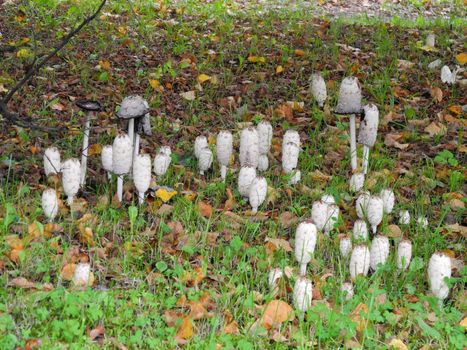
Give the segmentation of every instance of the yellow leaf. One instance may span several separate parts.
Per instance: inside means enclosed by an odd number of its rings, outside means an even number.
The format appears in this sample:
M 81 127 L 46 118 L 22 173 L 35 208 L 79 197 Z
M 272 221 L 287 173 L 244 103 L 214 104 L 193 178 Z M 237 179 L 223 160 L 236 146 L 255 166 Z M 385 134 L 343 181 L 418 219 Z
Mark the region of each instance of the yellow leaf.
M 207 81 L 211 79 L 211 77 L 205 74 L 202 74 L 198 75 L 197 79 L 199 83 L 205 83 L 203 82 Z
M 183 344 L 187 341 L 186 340 L 192 337 L 193 337 L 194 333 L 193 321 L 189 317 L 185 317 L 177 331 L 177 333 L 174 339 L 178 342 L 177 343 Z
M 107 60 L 103 60 L 99 61 L 99 63 L 100 67 L 104 70 L 110 70 L 111 65 L 109 61 Z
M 461 53 L 457 55 L 456 56 L 456 60 L 457 60 L 459 64 L 464 65 L 467 61 L 467 53 Z
M 294 311 L 292 307 L 284 301 L 280 300 L 273 300 L 268 303 L 264 311 L 264 313 L 261 319 L 261 324 L 264 328 L 269 329 L 276 325 L 279 325 L 287 321 L 293 321 L 295 317 Z
M 279 74 L 283 72 L 284 70 L 284 68 L 280 65 L 276 67 L 276 74 Z
M 170 200 L 173 196 L 177 194 L 177 191 L 172 190 L 170 191 L 164 188 L 159 188 L 156 192 L 156 197 L 160 198 L 163 202 L 166 202 Z
M 191 202 L 195 199 L 196 195 L 196 193 L 192 191 L 188 191 L 190 192 L 185 193 L 184 198 L 187 200 Z
M 394 340 L 393 338 L 389 344 L 390 347 L 399 350 L 408 350 L 408 348 L 400 339 L 394 338 Z
M 265 63 L 266 61 L 266 59 L 264 57 L 260 56 L 249 56 L 248 59 L 249 62 L 254 63 Z
M 295 55 L 301 57 L 305 55 L 305 52 L 301 49 L 295 49 L 294 51 Z
M 465 329 L 467 329 L 467 317 L 465 317 L 460 323 L 459 325 Z
M 16 54 L 17 57 L 20 58 L 27 58 L 31 56 L 32 54 L 27 48 L 23 48 L 19 50 L 18 51 Z
M 156 79 L 151 79 L 149 80 L 150 86 L 154 89 L 158 89 L 160 86 L 160 82 Z

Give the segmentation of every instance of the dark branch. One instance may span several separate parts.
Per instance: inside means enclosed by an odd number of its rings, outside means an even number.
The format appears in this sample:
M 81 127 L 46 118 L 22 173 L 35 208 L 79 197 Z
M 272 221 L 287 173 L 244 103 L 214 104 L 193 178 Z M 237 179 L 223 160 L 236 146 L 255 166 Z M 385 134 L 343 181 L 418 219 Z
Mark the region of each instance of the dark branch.
M 44 57 L 33 64 L 26 74 L 6 95 L 0 102 L 0 114 L 4 116 L 4 118 L 19 126 L 32 127 L 24 118 L 12 113 L 8 111 L 7 106 L 8 103 L 16 92 L 26 84 L 38 71 L 41 68 L 52 58 L 85 26 L 89 23 L 97 16 L 104 6 L 107 0 L 103 0 L 96 11 L 91 15 L 83 20 L 80 25 L 67 34 L 57 46 L 55 46 L 54 50 Z M 40 127 L 43 131 L 47 128 Z

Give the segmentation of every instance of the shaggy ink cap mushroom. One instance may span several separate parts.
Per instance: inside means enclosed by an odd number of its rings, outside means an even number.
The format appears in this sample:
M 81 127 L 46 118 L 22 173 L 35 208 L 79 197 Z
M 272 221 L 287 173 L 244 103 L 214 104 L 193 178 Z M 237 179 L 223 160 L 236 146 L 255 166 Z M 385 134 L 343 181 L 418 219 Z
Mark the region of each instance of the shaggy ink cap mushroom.
M 100 103 L 96 101 L 90 100 L 79 100 L 76 102 L 76 106 L 83 110 L 93 112 L 98 112 L 102 110 L 102 107 Z
M 352 76 L 344 78 L 341 84 L 339 92 L 338 103 L 334 111 L 335 113 L 343 115 L 354 114 L 359 114 L 362 112 L 361 99 L 362 98 L 360 86 L 357 78 Z
M 121 119 L 133 119 L 142 117 L 149 112 L 149 107 L 147 103 L 141 96 L 137 95 L 133 95 L 131 96 L 125 97 L 121 104 L 120 109 L 117 114 L 117 117 Z

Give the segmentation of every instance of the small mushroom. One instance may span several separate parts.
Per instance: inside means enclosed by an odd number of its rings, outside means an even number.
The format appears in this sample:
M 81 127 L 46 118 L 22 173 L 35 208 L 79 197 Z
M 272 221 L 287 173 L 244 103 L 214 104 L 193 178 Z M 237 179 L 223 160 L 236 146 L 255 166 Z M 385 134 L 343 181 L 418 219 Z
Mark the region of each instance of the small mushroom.
M 154 172 L 157 176 L 161 176 L 165 175 L 170 165 L 171 161 L 171 151 L 170 147 L 164 146 L 159 151 L 157 155 L 155 156 L 153 166 Z
M 420 216 L 417 219 L 417 224 L 423 229 L 427 228 L 428 226 L 428 219 L 426 217 Z
M 241 168 L 238 175 L 238 190 L 240 194 L 244 197 L 249 197 L 249 192 L 252 181 L 256 178 L 256 171 L 254 167 L 247 166 Z
M 47 188 L 42 194 L 42 208 L 44 212 L 45 215 L 49 221 L 49 222 L 53 222 L 53 221 L 56 216 L 58 212 L 58 203 L 57 194 L 55 190 L 51 188 Z
M 273 133 L 272 125 L 266 121 L 261 121 L 256 127 L 259 139 L 259 148 L 258 171 L 265 171 L 268 169 L 269 165 L 268 155 L 271 145 Z
M 267 180 L 263 177 L 256 177 L 251 183 L 249 190 L 249 202 L 252 208 L 252 213 L 257 213 L 258 209 L 262 204 L 266 198 L 267 194 Z
M 277 290 L 278 284 L 278 280 L 283 277 L 284 273 L 283 273 L 282 269 L 278 268 L 274 268 L 270 270 L 268 276 L 268 284 L 271 291 L 276 292 Z
M 371 196 L 369 192 L 368 191 L 364 191 L 357 197 L 356 204 L 356 208 L 357 216 L 361 219 L 366 219 L 368 203 Z
M 89 263 L 80 263 L 76 265 L 76 266 L 72 280 L 74 286 L 79 287 L 85 287 L 92 286 L 94 279 L 94 277 L 91 271 L 91 267 Z
M 248 165 L 254 167 L 255 169 L 258 167 L 259 157 L 259 139 L 258 132 L 255 127 L 249 126 L 251 127 L 246 128 L 241 131 L 240 140 L 240 145 L 239 158 L 241 166 L 243 167 Z
M 335 226 L 338 221 L 340 211 L 338 206 L 334 204 L 328 204 L 327 211 L 327 216 L 325 225 L 323 230 L 325 234 L 329 235 L 330 232 Z
M 399 223 L 402 225 L 409 225 L 410 223 L 411 218 L 410 214 L 408 210 L 400 210 L 399 213 Z
M 382 235 L 377 235 L 379 236 L 374 237 L 371 244 L 370 253 L 370 266 L 372 270 L 376 271 L 379 264 L 384 265 L 386 262 L 389 255 L 390 248 L 390 244 L 388 238 Z
M 350 149 L 352 170 L 356 170 L 357 166 L 356 133 L 355 118 L 355 114 L 360 114 L 362 109 L 361 104 L 361 99 L 362 99 L 360 86 L 357 78 L 352 76 L 344 78 L 341 84 L 339 92 L 338 103 L 334 113 L 345 115 L 349 115 L 350 119 Z
M 367 205 L 367 209 L 366 216 L 367 214 L 367 219 L 372 229 L 374 235 L 376 233 L 377 227 L 381 222 L 382 220 L 384 211 L 383 210 L 383 203 L 382 199 L 378 196 L 370 196 L 370 198 Z
M 218 133 L 216 141 L 216 153 L 218 162 L 220 166 L 221 177 L 224 182 L 226 177 L 227 172 L 227 168 L 229 165 L 232 156 L 233 150 L 233 138 L 232 134 L 228 131 L 223 130 Z
M 365 179 L 365 174 L 361 173 L 354 173 L 351 177 L 349 183 L 350 191 L 354 192 L 358 192 L 363 188 Z
M 343 259 L 347 259 L 350 254 L 352 250 L 352 243 L 351 238 L 345 235 L 343 235 L 343 236 L 339 238 L 339 250 L 341 255 Z
M 296 144 L 290 142 L 282 146 L 282 166 L 284 173 L 289 174 L 291 173 L 297 168 L 300 149 Z
M 428 269 L 428 273 L 429 281 L 432 293 L 441 301 L 447 298 L 449 294 L 449 287 L 445 280 L 447 278 L 451 278 L 451 261 L 450 257 L 443 253 L 434 253 L 431 257 L 429 261 Z
M 370 251 L 366 245 L 356 245 L 352 251 L 350 260 L 349 265 L 350 274 L 352 278 L 356 278 L 358 275 L 362 275 L 366 276 L 368 273 L 370 265 Z
M 208 147 L 204 147 L 200 152 L 199 156 L 198 165 L 200 175 L 204 175 L 204 174 L 211 166 L 213 160 L 213 156 L 211 151 Z
M 293 299 L 294 305 L 299 311 L 305 312 L 311 307 L 312 297 L 313 293 L 312 282 L 305 277 L 299 277 L 296 282 L 294 287 L 293 294 Z
M 112 153 L 113 148 L 112 145 L 106 145 L 102 147 L 101 155 L 101 159 L 102 165 L 107 174 L 109 180 L 111 179 L 111 175 L 113 171 L 113 165 L 112 167 L 113 162 L 113 158 Z
M 329 205 L 337 203 L 336 202 L 334 196 L 333 196 L 329 194 L 323 194 L 320 200 Z
M 62 184 L 64 192 L 67 196 L 67 203 L 71 206 L 73 202 L 75 197 L 79 190 L 81 181 L 81 166 L 79 160 L 75 158 L 71 158 L 62 163 Z
M 403 270 L 407 269 L 410 264 L 412 256 L 412 243 L 408 240 L 404 239 L 399 242 L 397 250 L 397 266 L 399 270 Z
M 354 224 L 352 233 L 355 240 L 367 240 L 368 238 L 368 228 L 366 222 L 362 220 L 356 220 Z
M 312 95 L 318 104 L 319 107 L 322 108 L 327 97 L 327 93 L 326 84 L 323 78 L 320 73 L 315 73 L 310 76 L 311 87 L 311 91 Z
M 426 38 L 426 44 L 425 42 L 426 47 L 434 48 L 435 46 L 435 38 L 436 38 L 434 33 L 429 33 Z
M 208 147 L 208 141 L 206 137 L 201 135 L 202 136 L 198 136 L 195 140 L 194 147 L 194 153 L 195 157 L 199 160 L 200 155 L 202 150 L 207 147 Z
M 112 167 L 114 174 L 118 175 L 117 182 L 117 196 L 119 201 L 121 202 L 123 197 L 123 176 L 129 173 L 131 168 L 132 162 L 132 157 L 133 153 L 132 142 L 128 134 L 122 132 L 118 134 L 114 140 L 112 147 Z
M 302 222 L 297 226 L 295 237 L 295 256 L 297 261 L 300 265 L 300 276 L 306 276 L 306 268 L 311 259 L 311 256 L 314 252 L 317 240 L 317 229 L 310 219 L 306 221 Z
M 441 72 L 441 81 L 446 84 L 451 85 L 455 84 L 457 77 L 457 73 L 459 72 L 459 68 L 457 68 L 453 71 L 447 66 L 446 65 L 442 67 Z
M 391 188 L 387 188 L 380 191 L 380 197 L 383 201 L 383 209 L 385 214 L 389 214 L 392 212 L 395 202 L 395 197 L 394 193 Z
M 146 154 L 139 154 L 135 156 L 133 164 L 133 181 L 138 192 L 138 202 L 140 206 L 144 203 L 145 193 L 148 189 L 151 181 L 151 160 L 150 155 Z
M 359 143 L 363 144 L 363 173 L 366 174 L 368 169 L 369 157 L 370 148 L 373 147 L 376 141 L 379 119 L 379 112 L 377 107 L 373 104 L 368 104 L 363 107 L 365 115 L 360 127 L 358 138 Z
M 348 282 L 346 282 L 342 284 L 341 289 L 342 295 L 343 293 L 344 300 L 348 301 L 352 299 L 354 295 L 354 289 L 352 283 Z
M 50 147 L 45 150 L 43 159 L 44 161 L 44 169 L 46 176 L 48 176 L 52 174 L 56 174 L 60 173 L 61 169 L 61 157 L 58 148 L 54 147 Z
M 299 133 L 295 130 L 290 129 L 286 131 L 283 137 L 283 140 L 282 145 L 289 144 L 287 143 L 292 143 L 296 145 L 299 149 L 301 146 L 300 136 Z
M 313 202 L 313 203 L 311 211 L 311 218 L 314 223 L 319 231 L 322 231 L 326 225 L 328 212 L 328 204 L 324 202 L 321 200 Z
M 86 113 L 86 119 L 84 131 L 82 151 L 81 162 L 81 181 L 80 179 L 81 186 L 84 186 L 86 181 L 87 165 L 88 152 L 89 144 L 91 121 L 95 113 L 101 110 L 101 105 L 97 101 L 85 100 L 80 100 L 76 102 L 76 105 Z

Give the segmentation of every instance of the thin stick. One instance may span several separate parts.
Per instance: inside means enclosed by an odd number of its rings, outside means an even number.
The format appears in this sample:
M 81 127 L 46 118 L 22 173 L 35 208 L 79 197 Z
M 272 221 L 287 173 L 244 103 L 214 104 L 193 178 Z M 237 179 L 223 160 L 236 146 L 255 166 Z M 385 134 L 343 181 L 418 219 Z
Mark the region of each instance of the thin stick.
M 363 148 L 363 173 L 366 174 L 368 169 L 369 159 L 370 147 L 366 145 L 364 145 Z
M 119 202 L 122 202 L 123 196 L 123 175 L 118 175 L 117 182 L 117 195 Z
M 220 168 L 221 176 L 222 180 L 225 182 L 227 170 L 227 166 L 223 165 L 221 165 L 221 170 Z
M 356 139 L 356 129 L 355 118 L 355 114 L 351 114 L 350 117 L 350 146 L 351 160 L 351 164 L 352 170 L 356 170 L 357 168 L 357 160 Z
M 89 142 L 90 126 L 91 119 L 93 112 L 89 111 L 87 113 L 85 126 L 83 140 L 82 154 L 81 161 L 81 184 L 82 188 L 85 184 L 86 180 L 87 165 L 88 153 Z

